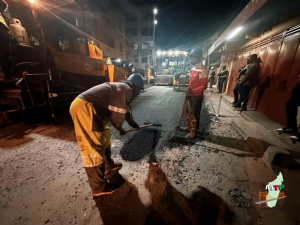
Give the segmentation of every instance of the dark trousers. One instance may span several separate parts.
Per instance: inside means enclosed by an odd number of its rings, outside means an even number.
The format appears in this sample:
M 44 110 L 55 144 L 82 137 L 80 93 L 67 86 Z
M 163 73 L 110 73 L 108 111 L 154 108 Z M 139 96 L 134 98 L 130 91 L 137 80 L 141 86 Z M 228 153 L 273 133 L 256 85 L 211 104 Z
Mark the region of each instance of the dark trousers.
M 240 95 L 240 100 L 238 101 L 238 105 L 239 104 L 243 103 L 242 108 L 243 109 L 247 109 L 248 99 L 249 101 L 249 95 L 252 87 L 250 86 L 248 86 L 240 84 L 240 89 L 239 87 Z
M 288 127 L 293 129 L 297 129 L 298 126 L 297 121 L 298 108 L 296 107 L 300 106 L 300 97 L 292 96 L 286 103 L 286 107 L 287 125 Z
M 233 88 L 234 96 L 234 102 L 238 102 L 239 92 L 240 87 L 240 83 L 238 81 L 237 84 L 236 83 L 234 90 Z
M 188 97 L 187 101 L 186 114 L 186 126 L 192 130 L 193 131 L 195 131 L 199 129 L 200 127 L 200 114 L 202 106 L 203 100 L 203 94 L 199 96 L 194 96 Z
M 224 81 L 227 79 L 225 78 L 219 78 L 218 84 L 219 92 L 222 93 Z
M 212 77 L 213 78 L 209 78 L 209 88 L 212 88 L 213 85 L 215 81 L 216 80 Z
M 105 176 L 105 172 L 107 172 L 111 170 L 114 165 L 114 161 L 111 157 L 111 149 L 106 147 L 105 152 L 106 161 L 101 164 L 101 165 L 93 167 L 84 167 L 87 175 L 88 177 L 88 181 L 92 191 L 93 196 L 96 197 L 100 195 L 104 192 L 105 192 L 105 187 L 106 183 Z

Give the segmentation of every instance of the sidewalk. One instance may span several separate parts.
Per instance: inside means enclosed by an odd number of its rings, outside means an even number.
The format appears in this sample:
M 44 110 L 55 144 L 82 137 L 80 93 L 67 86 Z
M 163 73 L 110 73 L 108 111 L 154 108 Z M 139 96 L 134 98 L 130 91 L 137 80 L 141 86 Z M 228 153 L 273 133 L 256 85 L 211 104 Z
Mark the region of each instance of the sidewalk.
M 230 111 L 235 114 L 240 116 L 234 119 L 232 123 L 233 127 L 239 132 L 259 157 L 263 158 L 266 164 L 270 167 L 274 158 L 279 154 L 284 156 L 288 155 L 290 158 L 289 160 L 296 164 L 300 164 L 300 143 L 293 144 L 287 137 L 290 135 L 286 134 L 279 135 L 276 130 L 283 126 L 273 121 L 261 113 L 257 111 L 249 110 L 245 112 L 240 113 L 239 111 L 235 111 L 231 104 L 234 100 L 233 98 L 223 93 L 222 97 L 221 112 L 226 104 L 226 109 L 231 108 Z M 216 88 L 213 88 L 213 95 L 220 96 L 220 94 L 217 94 Z M 285 161 L 288 159 L 282 158 L 281 161 Z

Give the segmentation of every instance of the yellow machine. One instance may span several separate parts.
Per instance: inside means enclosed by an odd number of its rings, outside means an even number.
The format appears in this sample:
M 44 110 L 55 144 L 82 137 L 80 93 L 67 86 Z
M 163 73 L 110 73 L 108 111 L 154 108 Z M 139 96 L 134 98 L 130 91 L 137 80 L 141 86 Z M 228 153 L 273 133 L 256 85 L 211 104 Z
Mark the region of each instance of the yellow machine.
M 58 80 L 59 84 L 63 83 L 69 87 L 73 87 L 76 89 L 84 90 L 104 82 L 114 82 L 126 79 L 125 78 L 125 69 L 117 68 L 113 65 L 107 65 L 105 59 L 104 61 L 102 51 L 95 45 L 93 40 L 90 40 L 85 36 L 80 35 L 77 31 L 65 25 L 58 21 L 46 21 L 42 26 L 44 31 L 46 54 L 46 61 L 50 70 L 53 75 L 52 80 Z
M 21 112 L 23 118 L 27 117 L 36 118 L 36 114 L 41 115 L 49 113 L 54 117 L 56 110 L 67 110 L 69 107 L 69 102 L 80 93 L 96 85 L 106 82 L 116 82 L 125 79 L 126 70 L 112 65 L 107 65 L 102 52 L 94 43 L 95 40 L 89 39 L 88 35 L 84 35 L 74 28 L 54 19 L 43 20 L 37 28 L 36 37 L 28 37 L 26 30 L 21 24 L 20 20 L 12 18 L 8 24 L 8 28 L 13 34 L 17 44 L 10 46 L 11 74 L 5 74 L 6 77 L 11 77 L 11 79 L 3 79 L 4 75 L 0 72 L 0 105 L 5 107 L 6 111 L 1 111 L 6 115 L 7 112 Z M 41 112 L 41 108 L 46 109 Z

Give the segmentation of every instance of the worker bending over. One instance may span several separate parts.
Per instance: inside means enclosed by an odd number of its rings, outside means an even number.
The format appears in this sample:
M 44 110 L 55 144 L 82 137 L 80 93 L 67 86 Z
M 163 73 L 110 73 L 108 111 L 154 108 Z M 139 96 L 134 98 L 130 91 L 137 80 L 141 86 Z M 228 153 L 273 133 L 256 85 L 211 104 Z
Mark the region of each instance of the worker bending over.
M 72 103 L 70 109 L 70 113 L 74 124 L 76 136 L 80 152 L 91 189 L 94 197 L 100 196 L 109 193 L 106 180 L 112 177 L 121 169 L 122 165 L 121 163 L 115 163 L 111 157 L 111 136 L 109 127 L 107 126 L 109 122 L 123 135 L 127 132 L 121 127 L 125 119 L 132 128 L 139 128 L 139 126 L 132 117 L 130 107 L 130 103 L 140 92 L 144 85 L 141 75 L 135 73 L 130 76 L 127 81 L 122 82 L 106 83 L 96 86 L 80 94 Z
M 200 118 L 200 113 L 202 105 L 203 99 L 203 91 L 207 88 L 208 84 L 208 75 L 209 73 L 206 67 L 202 63 L 203 53 L 201 48 L 194 48 L 189 54 L 190 58 L 190 62 L 193 67 L 190 72 L 190 78 L 188 88 L 186 92 L 187 99 L 186 116 L 186 126 L 183 130 L 190 133 L 185 137 L 188 139 L 192 139 L 196 137 L 196 132 L 199 128 Z

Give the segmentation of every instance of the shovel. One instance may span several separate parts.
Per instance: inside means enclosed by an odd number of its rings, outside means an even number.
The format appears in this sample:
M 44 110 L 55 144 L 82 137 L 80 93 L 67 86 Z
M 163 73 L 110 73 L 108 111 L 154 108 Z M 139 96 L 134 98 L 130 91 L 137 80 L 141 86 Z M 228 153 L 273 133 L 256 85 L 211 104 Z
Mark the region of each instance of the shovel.
M 145 125 L 141 126 L 140 125 L 140 129 L 142 129 L 153 126 L 159 127 L 163 127 L 162 126 L 161 124 L 155 124 L 145 123 Z M 132 129 L 126 130 L 126 133 L 128 133 L 139 130 L 138 128 L 134 128 Z
M 182 108 L 179 119 L 178 124 L 170 133 L 168 137 L 169 142 L 170 141 L 173 141 L 174 137 L 176 136 L 180 129 L 181 121 L 183 114 L 186 104 L 187 100 L 187 96 L 185 96 L 185 97 Z

